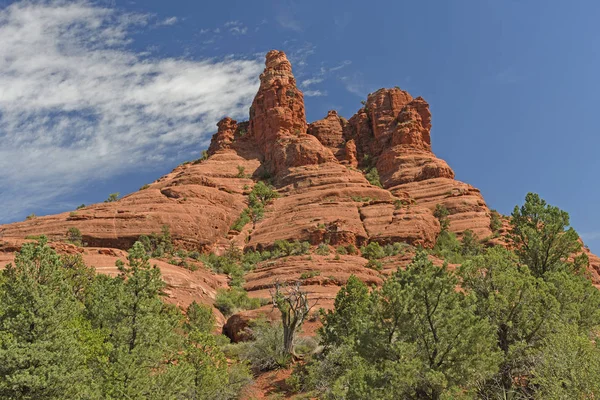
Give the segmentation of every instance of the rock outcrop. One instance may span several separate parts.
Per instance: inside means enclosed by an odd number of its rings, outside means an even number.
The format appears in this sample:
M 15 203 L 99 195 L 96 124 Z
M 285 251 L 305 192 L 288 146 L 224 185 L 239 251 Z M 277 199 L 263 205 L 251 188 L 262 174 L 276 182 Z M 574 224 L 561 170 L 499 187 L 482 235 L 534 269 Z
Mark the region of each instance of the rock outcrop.
M 490 212 L 479 190 L 455 179 L 454 170 L 432 152 L 430 110 L 427 102 L 398 88 L 382 89 L 368 95 L 361 109 L 348 120 L 330 110 L 324 119 L 307 124 L 303 94 L 297 87 L 290 63 L 283 52 L 274 50 L 267 53 L 265 70 L 260 77 L 260 86 L 249 112 L 249 121 L 238 122 L 230 118 L 222 119 L 208 149 L 208 158 L 183 164 L 158 180 L 115 202 L 95 204 L 70 212 L 0 226 L 0 267 L 9 262 L 21 243 L 29 236 L 46 234 L 60 252 L 74 251 L 64 244 L 68 228 L 79 228 L 88 247 L 80 253 L 103 273 L 114 273 L 114 261 L 143 234 L 159 233 L 164 225 L 168 225 L 176 246 L 190 250 L 220 253 L 231 245 L 245 250 L 272 248 L 276 240 L 309 241 L 312 245 L 359 246 L 375 240 L 381 244 L 401 242 L 416 246 L 433 247 L 441 226 L 432 213 L 439 203 L 449 210 L 450 229 L 459 235 L 469 229 L 482 238 L 491 237 Z M 351 273 L 370 284 L 381 284 L 381 273 L 366 267 L 367 260 L 357 255 L 323 256 L 312 254 L 261 263 L 256 270 L 246 275 L 246 288 L 251 296 L 269 298 L 268 288 L 276 281 L 295 281 L 305 272 L 312 278 L 302 280 L 313 298 L 319 298 L 325 307 L 330 307 L 338 288 Z M 227 286 L 226 280 L 206 271 L 194 272 L 157 260 L 171 289 L 172 301 L 187 304 L 193 300 L 212 302 L 217 288 Z M 249 205 L 249 192 L 259 179 L 274 185 L 280 196 L 267 206 L 263 218 L 234 231 L 232 225 Z M 234 337 L 242 329 L 246 320 L 261 310 L 239 315 L 226 326 Z M 385 261 L 383 275 L 410 261 L 411 252 Z M 600 283 L 600 259 L 590 253 L 590 270 L 596 283 Z M 380 182 L 365 177 L 374 167 L 378 171 Z M 491 240 L 502 244 L 502 237 Z

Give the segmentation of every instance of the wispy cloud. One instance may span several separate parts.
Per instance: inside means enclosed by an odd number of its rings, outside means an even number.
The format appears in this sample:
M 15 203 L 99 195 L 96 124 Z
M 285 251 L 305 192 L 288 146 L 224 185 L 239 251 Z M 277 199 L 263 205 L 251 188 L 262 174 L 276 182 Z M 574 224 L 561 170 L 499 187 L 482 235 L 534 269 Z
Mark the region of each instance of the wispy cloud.
M 224 24 L 224 27 L 231 33 L 235 35 L 243 35 L 247 33 L 248 28 L 243 24 L 236 20 L 234 21 L 229 21 Z
M 176 24 L 179 20 L 177 17 L 173 16 L 165 19 L 159 22 L 159 25 L 168 26 Z
M 354 73 L 338 77 L 344 85 L 346 90 L 360 97 L 366 97 L 368 93 L 373 91 L 373 87 L 365 82 L 363 77 L 361 73 Z
M 323 78 L 318 78 L 314 77 L 316 78 L 312 78 L 304 80 L 301 82 L 301 86 L 305 88 L 315 84 L 321 83 L 323 80 Z
M 196 61 L 168 58 L 151 58 L 130 49 L 131 29 L 148 25 L 149 16 L 125 13 L 82 0 L 69 2 L 57 1 L 18 2 L 0 9 L 0 151 L 0 221 L 10 220 L 68 193 L 74 193 L 90 180 L 110 178 L 124 172 L 140 171 L 184 149 L 201 148 L 215 129 L 215 124 L 223 115 L 244 116 L 257 87 L 257 77 L 263 67 L 261 61 L 254 59 L 211 59 Z
M 326 96 L 327 94 L 327 92 L 326 91 L 316 90 L 307 90 L 303 92 L 305 96 L 310 97 L 315 97 Z

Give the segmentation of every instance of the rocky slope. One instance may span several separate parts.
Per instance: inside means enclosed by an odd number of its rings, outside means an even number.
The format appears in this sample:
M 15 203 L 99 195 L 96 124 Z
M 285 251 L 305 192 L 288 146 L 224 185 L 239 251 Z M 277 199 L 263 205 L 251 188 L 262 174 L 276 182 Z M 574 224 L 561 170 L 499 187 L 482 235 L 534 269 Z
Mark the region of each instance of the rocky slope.
M 266 57 L 266 67 L 260 78 L 260 87 L 249 111 L 249 120 L 240 122 L 227 118 L 222 119 L 208 149 L 208 158 L 179 166 L 169 174 L 116 202 L 95 204 L 76 211 L 0 226 L 0 266 L 10 261 L 13 253 L 27 236 L 46 234 L 60 251 L 68 251 L 61 243 L 70 227 L 79 228 L 88 247 L 77 250 L 101 272 L 113 273 L 114 261 L 142 235 L 160 231 L 163 225 L 169 226 L 176 246 L 190 250 L 220 253 L 232 243 L 241 249 L 269 249 L 276 240 L 301 240 L 316 245 L 325 242 L 335 246 L 353 244 L 357 246 L 373 241 L 384 243 L 402 242 L 427 247 L 432 247 L 441 228 L 432 212 L 439 203 L 450 211 L 450 229 L 459 235 L 469 228 L 482 239 L 491 236 L 490 212 L 479 190 L 455 179 L 454 172 L 446 162 L 436 157 L 431 148 L 431 115 L 427 102 L 398 88 L 381 89 L 369 95 L 358 112 L 348 120 L 331 110 L 323 119 L 307 124 L 303 95 L 296 85 L 291 65 L 282 51 L 270 51 Z M 246 276 L 246 288 L 252 296 L 269 297 L 268 288 L 275 280 L 295 280 L 304 272 L 315 270 L 320 274 L 304 282 L 313 297 L 329 306 L 339 287 L 351 273 L 372 284 L 381 283 L 381 274 L 365 266 L 367 260 L 358 256 L 345 255 L 340 257 L 311 255 L 291 257 L 260 264 L 260 268 Z M 167 281 L 171 280 L 173 302 L 189 303 L 193 299 L 209 302 L 218 287 L 227 287 L 224 279 L 204 270 L 192 272 L 158 261 Z M 238 232 L 229 229 L 248 204 L 248 194 L 258 180 L 267 181 L 275 186 L 280 195 L 266 209 L 264 218 Z M 378 170 L 380 185 L 369 183 L 364 171 Z M 409 254 L 389 260 L 389 267 L 407 263 L 410 258 Z M 600 259 L 591 255 L 591 269 L 598 278 Z

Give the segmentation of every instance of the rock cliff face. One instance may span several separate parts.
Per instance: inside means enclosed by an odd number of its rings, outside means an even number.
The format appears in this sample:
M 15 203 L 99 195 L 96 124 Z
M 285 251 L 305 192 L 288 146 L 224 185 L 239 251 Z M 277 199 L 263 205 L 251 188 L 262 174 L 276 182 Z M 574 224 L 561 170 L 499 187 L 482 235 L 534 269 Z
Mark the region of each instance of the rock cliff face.
M 335 246 L 352 244 L 358 246 L 371 241 L 384 243 L 400 242 L 427 247 L 432 247 L 441 228 L 432 211 L 440 203 L 450 211 L 450 229 L 459 235 L 469 228 L 481 238 L 490 236 L 490 212 L 478 189 L 456 180 L 452 168 L 431 151 L 431 115 L 427 101 L 396 88 L 379 90 L 369 95 L 358 112 L 348 120 L 331 111 L 322 119 L 310 124 L 306 122 L 303 94 L 297 87 L 290 63 L 283 52 L 274 50 L 267 54 L 265 71 L 260 75 L 260 87 L 250 109 L 248 121 L 221 120 L 208 150 L 208 158 L 179 166 L 169 174 L 116 202 L 95 204 L 76 211 L 0 226 L 0 240 L 6 244 L 0 251 L 0 261 L 9 262 L 16 248 L 6 243 L 21 243 L 27 236 L 45 234 L 56 243 L 64 242 L 68 228 L 78 227 L 89 247 L 85 252 L 89 258 L 98 249 L 115 252 L 116 256 L 90 259 L 101 271 L 108 272 L 114 261 L 142 235 L 160 231 L 163 225 L 169 226 L 176 246 L 190 250 L 219 253 L 232 244 L 242 249 L 268 249 L 278 240 L 301 240 L 316 245 L 325 242 Z M 302 272 L 317 270 L 321 274 L 307 283 L 313 292 L 330 301 L 347 276 L 354 274 L 371 283 L 379 284 L 381 275 L 366 267 L 366 259 L 355 255 L 347 255 L 335 260 L 322 256 L 288 258 L 263 266 L 246 277 L 246 286 L 252 296 L 268 297 L 267 287 L 275 280 L 294 280 Z M 238 232 L 229 229 L 248 204 L 248 194 L 258 180 L 270 181 L 281 195 L 266 207 L 264 218 Z M 209 287 L 196 295 L 202 302 L 214 295 L 214 290 L 227 284 L 211 275 L 176 273 L 176 268 L 162 262 L 161 267 L 166 275 L 189 280 L 191 287 L 173 293 L 185 293 L 185 303 L 194 298 L 194 287 Z M 380 177 L 380 186 L 369 183 L 364 172 L 376 167 Z M 590 254 L 592 272 L 596 280 L 600 271 L 600 259 Z M 411 258 L 406 256 L 398 263 L 405 264 Z

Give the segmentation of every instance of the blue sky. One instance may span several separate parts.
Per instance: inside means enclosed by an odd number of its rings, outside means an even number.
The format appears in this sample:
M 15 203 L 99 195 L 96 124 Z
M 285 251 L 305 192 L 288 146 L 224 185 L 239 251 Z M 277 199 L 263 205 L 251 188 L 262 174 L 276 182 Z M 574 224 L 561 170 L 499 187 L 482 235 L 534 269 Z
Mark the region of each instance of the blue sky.
M 129 193 L 188 159 L 196 158 L 214 131 L 216 121 L 226 114 L 243 120 L 256 88 L 264 54 L 271 49 L 286 50 L 305 96 L 308 121 L 322 118 L 331 108 L 350 118 L 367 94 L 381 87 L 398 86 L 429 101 L 433 117 L 432 141 L 434 152 L 449 163 L 459 179 L 480 188 L 489 206 L 507 215 L 531 190 L 570 213 L 573 224 L 593 250 L 600 253 L 600 215 L 598 211 L 600 152 L 597 117 L 600 61 L 600 27 L 597 23 L 600 3 L 592 1 L 475 0 L 467 1 L 251 1 L 203 2 L 182 0 L 106 1 L 0 1 L 0 190 L 0 223 L 20 220 L 30 213 L 40 215 L 73 209 L 78 204 L 100 202 L 113 192 Z

